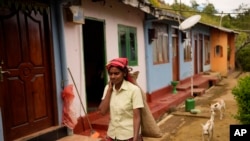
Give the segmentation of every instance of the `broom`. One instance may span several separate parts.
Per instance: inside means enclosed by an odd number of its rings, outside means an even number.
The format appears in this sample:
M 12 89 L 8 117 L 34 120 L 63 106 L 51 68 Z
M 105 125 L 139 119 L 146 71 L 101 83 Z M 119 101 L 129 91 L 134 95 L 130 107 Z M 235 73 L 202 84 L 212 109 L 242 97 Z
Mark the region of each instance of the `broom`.
M 68 69 L 69 73 L 76 89 L 78 95 L 81 105 L 82 108 L 84 112 L 88 123 L 91 131 L 90 132 L 90 137 L 93 138 L 98 138 L 100 134 L 100 133 L 94 130 L 92 126 L 88 117 L 88 115 L 85 109 L 82 101 L 78 90 L 76 86 L 76 84 L 74 80 L 73 76 L 69 68 Z

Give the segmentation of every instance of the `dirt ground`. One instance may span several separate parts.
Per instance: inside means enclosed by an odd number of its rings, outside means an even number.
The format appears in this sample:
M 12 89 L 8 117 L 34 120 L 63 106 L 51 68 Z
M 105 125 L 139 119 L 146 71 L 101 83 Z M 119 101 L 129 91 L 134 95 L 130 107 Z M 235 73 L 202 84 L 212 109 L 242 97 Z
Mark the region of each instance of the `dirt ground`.
M 210 113 L 209 104 L 215 102 L 220 99 L 224 99 L 226 105 L 226 109 L 223 120 L 219 120 L 219 112 L 216 112 L 214 126 L 214 132 L 213 136 L 212 141 L 229 141 L 229 128 L 231 124 L 237 124 L 238 122 L 233 116 L 237 111 L 237 104 L 231 92 L 232 89 L 237 85 L 237 81 L 240 77 L 244 77 L 245 75 L 249 75 L 249 73 L 242 73 L 239 77 L 235 78 L 235 74 L 231 75 L 227 78 L 223 78 L 218 85 L 214 86 L 208 90 L 205 94 L 201 96 L 195 97 L 195 109 L 199 109 L 201 112 L 197 114 L 192 114 L 185 111 L 185 103 L 181 105 L 175 109 L 176 111 L 167 116 L 170 117 L 165 124 L 161 125 L 160 127 L 164 133 L 168 133 L 167 137 L 165 137 L 164 141 L 202 141 L 202 130 L 201 123 L 205 124 L 205 123 L 210 117 Z M 153 140 L 158 140 L 157 138 Z

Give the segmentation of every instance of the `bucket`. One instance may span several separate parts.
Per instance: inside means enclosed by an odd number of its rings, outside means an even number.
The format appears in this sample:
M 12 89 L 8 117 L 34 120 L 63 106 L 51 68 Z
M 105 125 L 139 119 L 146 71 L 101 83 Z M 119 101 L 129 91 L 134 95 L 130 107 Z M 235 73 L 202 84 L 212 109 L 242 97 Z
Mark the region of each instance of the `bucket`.
M 188 98 L 187 100 L 186 98 L 185 104 L 185 108 L 186 112 L 189 112 L 193 109 L 195 109 L 195 100 L 192 98 Z

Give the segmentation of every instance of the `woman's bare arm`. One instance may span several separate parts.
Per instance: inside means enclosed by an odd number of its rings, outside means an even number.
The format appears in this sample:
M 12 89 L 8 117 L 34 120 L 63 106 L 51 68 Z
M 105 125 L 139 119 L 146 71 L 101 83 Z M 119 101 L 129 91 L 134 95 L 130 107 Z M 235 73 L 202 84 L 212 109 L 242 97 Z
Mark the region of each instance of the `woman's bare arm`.
M 133 141 L 138 141 L 139 137 L 139 133 L 141 122 L 141 108 L 137 108 L 133 110 L 133 121 L 134 125 L 133 123 L 134 129 L 134 134 Z
M 105 97 L 101 102 L 98 108 L 101 114 L 104 115 L 108 112 L 110 107 L 109 108 L 110 104 L 110 100 L 113 89 L 113 86 L 111 82 L 109 82 L 108 90 L 107 91 Z

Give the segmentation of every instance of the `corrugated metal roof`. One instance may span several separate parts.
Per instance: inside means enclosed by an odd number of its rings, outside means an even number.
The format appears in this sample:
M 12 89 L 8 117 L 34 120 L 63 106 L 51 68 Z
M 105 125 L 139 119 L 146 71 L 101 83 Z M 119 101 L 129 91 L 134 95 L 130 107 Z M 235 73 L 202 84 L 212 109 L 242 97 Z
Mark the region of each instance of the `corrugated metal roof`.
M 231 29 L 226 28 L 219 26 L 217 26 L 213 25 L 200 22 L 199 23 L 213 28 L 226 32 L 231 33 L 239 34 L 240 33 Z

